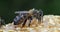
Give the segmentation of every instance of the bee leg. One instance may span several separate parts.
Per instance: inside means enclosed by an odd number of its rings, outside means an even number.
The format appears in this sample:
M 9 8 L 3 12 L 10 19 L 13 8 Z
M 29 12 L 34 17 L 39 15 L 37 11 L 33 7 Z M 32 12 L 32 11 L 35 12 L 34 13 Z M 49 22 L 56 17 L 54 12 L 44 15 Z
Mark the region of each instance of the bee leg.
M 32 18 L 29 19 L 30 21 L 28 26 L 30 27 L 31 22 Z
M 24 27 L 26 23 L 27 19 L 26 18 L 22 25 L 22 27 Z
M 30 27 L 31 19 L 28 26 Z

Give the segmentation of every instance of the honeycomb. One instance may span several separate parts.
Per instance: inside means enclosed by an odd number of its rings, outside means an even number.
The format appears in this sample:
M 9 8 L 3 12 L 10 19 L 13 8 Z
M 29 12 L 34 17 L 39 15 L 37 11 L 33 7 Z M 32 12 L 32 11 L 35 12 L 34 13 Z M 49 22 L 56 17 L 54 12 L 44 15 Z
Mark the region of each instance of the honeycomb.
M 35 19 L 32 20 L 30 27 L 24 26 L 26 27 L 21 28 L 19 25 L 15 28 L 14 29 L 15 25 L 14 27 L 13 23 L 6 24 L 6 26 L 3 25 L 0 29 L 0 32 L 60 32 L 60 16 L 58 15 L 44 15 L 43 18 L 43 23 L 38 24 L 37 20 Z M 26 25 L 27 25 L 27 24 L 26 23 Z

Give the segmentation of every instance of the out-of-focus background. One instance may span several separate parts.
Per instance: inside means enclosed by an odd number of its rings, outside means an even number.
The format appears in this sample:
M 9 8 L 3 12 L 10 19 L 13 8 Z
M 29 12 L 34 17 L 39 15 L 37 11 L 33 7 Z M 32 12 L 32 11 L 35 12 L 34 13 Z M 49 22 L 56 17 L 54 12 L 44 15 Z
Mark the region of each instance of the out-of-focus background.
M 28 10 L 34 8 L 38 9 L 42 9 L 44 13 L 45 14 L 43 15 L 48 14 L 60 15 L 60 0 L 0 0 L 0 16 L 1 16 L 5 19 L 6 23 L 14 21 L 13 20 L 13 19 L 15 16 L 14 12 L 16 11 L 23 10 Z

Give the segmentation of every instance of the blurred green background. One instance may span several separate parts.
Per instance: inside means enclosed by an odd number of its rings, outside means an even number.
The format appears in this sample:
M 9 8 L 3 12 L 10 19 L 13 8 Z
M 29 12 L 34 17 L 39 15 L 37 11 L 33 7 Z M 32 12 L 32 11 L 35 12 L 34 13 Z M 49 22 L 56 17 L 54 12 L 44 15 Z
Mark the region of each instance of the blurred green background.
M 0 0 L 0 16 L 1 16 L 5 19 L 6 23 L 14 21 L 13 20 L 13 19 L 15 16 L 14 12 L 20 10 L 28 10 L 34 8 L 38 9 L 42 9 L 44 13 L 45 14 L 43 15 L 48 14 L 60 15 L 60 0 Z

